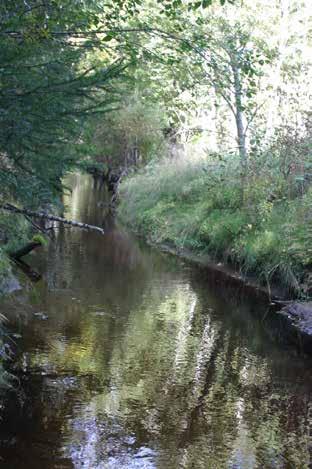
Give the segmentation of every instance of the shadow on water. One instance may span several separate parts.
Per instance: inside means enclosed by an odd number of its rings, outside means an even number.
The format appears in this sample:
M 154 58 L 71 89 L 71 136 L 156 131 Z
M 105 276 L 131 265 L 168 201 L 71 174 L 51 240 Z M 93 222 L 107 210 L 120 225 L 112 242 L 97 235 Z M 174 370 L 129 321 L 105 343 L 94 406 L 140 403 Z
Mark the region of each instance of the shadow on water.
M 229 289 L 209 285 L 202 271 L 144 245 L 105 216 L 107 197 L 103 186 L 93 187 L 92 178 L 74 175 L 70 182 L 73 189 L 72 196 L 66 198 L 68 217 L 105 226 L 106 235 L 65 228 L 60 228 L 48 252 L 32 255 L 32 262 L 44 279 L 7 300 L 5 311 L 17 331 L 15 372 L 20 380 L 19 386 L 2 394 L 0 430 L 1 445 L 0 466 L 6 468 L 88 468 L 92 469 L 121 468 L 197 469 L 248 468 L 306 468 L 310 466 L 311 444 L 310 438 L 312 377 L 310 359 L 298 355 L 296 351 L 281 345 L 272 332 L 279 327 L 271 321 L 266 306 L 247 298 L 243 300 Z

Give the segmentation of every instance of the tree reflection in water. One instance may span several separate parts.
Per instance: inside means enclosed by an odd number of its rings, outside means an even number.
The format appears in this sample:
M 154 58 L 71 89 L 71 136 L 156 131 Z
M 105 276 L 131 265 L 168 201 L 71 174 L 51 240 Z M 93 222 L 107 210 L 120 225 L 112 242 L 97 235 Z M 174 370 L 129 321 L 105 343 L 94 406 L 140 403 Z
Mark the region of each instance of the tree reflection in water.
M 310 463 L 311 361 L 281 347 L 270 335 L 271 327 L 260 319 L 262 306 L 236 300 L 227 289 L 218 291 L 208 287 L 196 270 L 143 246 L 115 225 L 108 225 L 105 237 L 92 233 L 63 230 L 57 233 L 57 242 L 51 245 L 47 259 L 37 256 L 36 267 L 44 273 L 44 280 L 33 287 L 28 298 L 22 297 L 29 310 L 18 349 L 18 359 L 23 397 L 18 407 L 12 392 L 5 397 L 1 429 L 2 453 L 7 468 L 44 468 L 66 467 L 98 469 L 115 468 L 205 469 L 216 468 L 308 468 Z M 96 203 L 104 197 L 104 188 L 98 188 L 93 193 L 90 179 L 81 177 L 75 180 L 70 216 L 97 224 L 103 215 L 103 208 Z M 43 310 L 49 319 L 43 322 L 31 313 Z M 252 309 L 259 310 L 258 320 Z

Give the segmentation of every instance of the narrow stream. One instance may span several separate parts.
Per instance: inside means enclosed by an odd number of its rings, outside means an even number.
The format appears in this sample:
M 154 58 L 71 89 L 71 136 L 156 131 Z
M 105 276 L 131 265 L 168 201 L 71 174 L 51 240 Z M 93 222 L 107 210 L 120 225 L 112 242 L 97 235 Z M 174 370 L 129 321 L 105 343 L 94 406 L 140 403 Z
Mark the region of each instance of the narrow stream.
M 282 344 L 277 338 L 276 327 L 266 315 L 266 308 L 252 300 L 239 301 L 234 292 L 226 288 L 211 288 L 201 270 L 147 246 L 105 216 L 105 189 L 94 185 L 93 179 L 86 176 L 72 176 L 70 183 L 74 191 L 66 199 L 68 217 L 105 226 L 106 235 L 61 227 L 47 251 L 33 254 L 29 262 L 44 275 L 40 282 L 30 285 L 8 298 L 3 307 L 15 336 L 15 379 L 11 390 L 2 391 L 0 413 L 0 468 L 11 469 L 85 468 L 90 469 L 160 469 L 287 468 L 302 469 L 310 467 L 312 391 L 311 359 L 299 356 L 295 349 Z

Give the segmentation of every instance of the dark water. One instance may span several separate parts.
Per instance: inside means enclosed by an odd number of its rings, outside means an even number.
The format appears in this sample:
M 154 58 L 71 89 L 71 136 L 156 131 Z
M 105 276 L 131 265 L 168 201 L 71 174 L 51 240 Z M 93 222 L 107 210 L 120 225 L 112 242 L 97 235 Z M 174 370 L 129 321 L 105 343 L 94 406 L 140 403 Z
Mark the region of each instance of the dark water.
M 0 413 L 0 467 L 14 469 L 86 468 L 91 469 L 144 468 L 148 469 L 297 468 L 310 468 L 312 380 L 310 359 L 299 356 L 295 350 L 279 343 L 265 307 L 247 299 L 240 301 L 232 290 L 211 287 L 201 271 L 174 258 L 154 251 L 105 218 L 104 189 L 94 188 L 91 178 L 72 177 L 73 196 L 68 199 L 68 217 L 106 226 L 106 235 L 70 229 L 59 229 L 55 242 L 50 244 L 48 251 L 31 257 L 30 262 L 45 275 L 37 285 L 27 283 L 24 290 L 8 299 L 3 309 L 15 334 L 16 365 L 14 371 L 18 378 L 13 389 L 2 393 Z

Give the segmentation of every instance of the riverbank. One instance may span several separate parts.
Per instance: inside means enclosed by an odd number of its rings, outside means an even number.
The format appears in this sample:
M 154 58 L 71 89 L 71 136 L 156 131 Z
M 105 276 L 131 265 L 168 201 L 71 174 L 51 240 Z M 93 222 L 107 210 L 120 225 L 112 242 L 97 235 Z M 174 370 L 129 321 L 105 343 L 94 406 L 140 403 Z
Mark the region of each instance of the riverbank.
M 282 334 L 284 338 L 283 342 L 290 343 L 296 346 L 298 351 L 312 355 L 312 302 L 301 302 L 294 300 L 287 299 L 283 290 L 275 287 L 273 289 L 261 286 L 255 277 L 241 275 L 240 273 L 229 266 L 219 263 L 212 263 L 208 255 L 197 255 L 191 251 L 186 249 L 180 249 L 164 244 L 156 244 L 147 239 L 145 239 L 151 246 L 167 254 L 179 257 L 188 263 L 193 265 L 201 269 L 201 275 L 210 287 L 215 289 L 219 285 L 222 290 L 225 286 L 228 292 L 231 292 L 231 297 L 235 296 L 245 300 L 249 299 L 257 302 L 257 304 L 267 305 L 267 313 L 273 321 L 278 320 L 279 324 L 278 329 L 278 335 Z M 138 232 L 136 236 L 140 236 Z
M 196 162 L 167 160 L 148 167 L 124 181 L 121 186 L 119 216 L 133 231 L 142 236 L 150 243 L 202 266 L 217 280 L 236 286 L 263 298 L 268 304 L 276 302 L 272 309 L 276 312 L 285 306 L 281 313 L 288 327 L 292 340 L 302 345 L 305 350 L 312 351 L 312 324 L 310 324 L 311 308 L 303 306 L 299 315 L 293 315 L 288 306 L 295 301 L 306 301 L 310 294 L 309 249 L 303 236 L 308 210 L 309 191 L 303 197 L 289 200 L 281 196 L 277 201 L 267 202 L 268 195 L 262 182 L 262 191 L 257 191 L 257 199 L 249 194 L 249 205 L 242 209 L 238 189 L 235 183 L 235 168 L 229 169 L 231 161 L 218 172 L 214 166 L 213 171 L 219 183 L 214 180 L 206 162 L 201 160 Z
M 287 299 L 286 292 L 280 288 L 275 287 L 273 289 L 260 285 L 256 278 L 250 276 L 242 275 L 230 267 L 221 263 L 216 264 L 210 261 L 209 257 L 197 255 L 187 250 L 178 250 L 167 245 L 159 245 L 158 248 L 167 253 L 178 256 L 187 261 L 200 267 L 210 285 L 214 286 L 218 284 L 234 290 L 240 298 L 244 297 L 252 298 L 268 305 L 268 314 L 275 318 L 279 315 L 281 329 L 283 332 L 285 340 L 296 345 L 298 350 L 312 355 L 312 301 L 301 302 L 294 300 Z
M 119 216 L 133 230 L 155 244 L 167 244 L 178 250 L 189 250 L 195 255 L 208 256 L 212 262 L 233 266 L 241 275 L 254 277 L 261 286 L 279 286 L 293 298 L 308 298 L 312 290 L 310 270 L 312 261 L 310 231 L 308 227 L 312 194 L 311 189 L 297 197 L 286 197 L 288 188 L 279 186 L 277 194 L 276 183 L 261 173 L 249 183 L 244 192 L 245 204 L 242 206 L 241 189 L 237 183 L 239 179 L 237 161 L 229 156 L 227 161 L 221 164 L 201 159 L 193 161 L 185 159 L 168 159 L 151 165 L 123 181 L 120 190 Z

